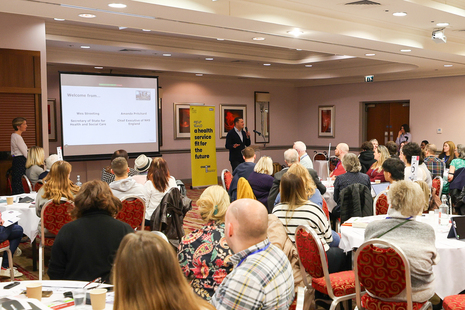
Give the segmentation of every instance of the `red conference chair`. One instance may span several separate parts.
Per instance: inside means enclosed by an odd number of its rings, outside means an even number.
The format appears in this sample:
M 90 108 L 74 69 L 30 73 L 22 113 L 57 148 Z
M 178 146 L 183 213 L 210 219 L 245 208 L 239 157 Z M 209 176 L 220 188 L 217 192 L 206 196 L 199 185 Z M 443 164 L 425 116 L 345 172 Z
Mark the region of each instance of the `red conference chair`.
M 330 215 L 327 203 L 326 203 L 325 199 L 323 199 L 322 208 L 328 220 L 330 220 Z
M 377 195 L 374 201 L 374 215 L 378 215 L 387 214 L 387 213 L 389 206 L 387 198 L 387 190 L 384 190 Z
M 74 209 L 74 203 L 64 198 L 62 198 L 59 204 L 54 203 L 52 200 L 47 201 L 43 207 L 41 213 L 41 229 L 40 233 L 39 256 L 39 280 L 42 280 L 44 266 L 44 262 L 43 251 L 44 246 L 53 246 L 55 238 L 61 228 L 66 224 L 72 221 L 70 214 L 71 210 Z M 46 237 L 45 233 L 45 229 L 49 230 Z
M 302 276 L 305 286 L 309 289 L 312 287 L 318 291 L 329 296 L 332 300 L 330 310 L 334 310 L 340 302 L 346 302 L 345 309 L 349 309 L 346 301 L 355 298 L 355 275 L 353 270 L 329 274 L 327 262 L 327 256 L 320 239 L 314 230 L 307 225 L 299 225 L 296 231 L 295 241 L 299 256 Z M 307 272 L 312 278 L 312 284 L 307 283 Z
M 441 177 L 437 176 L 432 181 L 432 188 L 435 189 L 436 189 L 436 195 L 439 197 L 441 197 L 443 187 L 444 183 L 443 179 Z
M 326 161 L 327 159 L 327 157 L 326 152 L 320 152 L 314 151 L 315 153 L 313 159 L 313 161 L 319 160 Z
M 142 198 L 135 196 L 126 196 L 121 199 L 122 205 L 121 210 L 117 214 L 115 218 L 129 224 L 134 230 L 138 229 L 140 230 L 144 230 L 145 218 L 145 211 L 146 207 L 144 202 Z
M 7 251 L 8 258 L 9 262 L 10 276 L 10 281 L 14 281 L 14 273 L 13 262 L 12 253 L 10 249 L 10 245 L 9 240 L 3 241 L 5 242 L 0 243 L 0 253 Z
M 229 188 L 233 178 L 232 173 L 227 169 L 223 169 L 221 174 L 221 178 L 223 187 L 226 191 L 229 191 Z
M 444 298 L 443 302 L 443 306 L 442 304 L 444 310 L 461 310 L 465 309 L 465 295 L 452 295 Z
M 35 192 L 38 192 L 43 185 L 44 185 L 43 180 L 38 180 L 38 181 L 34 186 L 34 188 L 33 188 Z
M 367 309 L 371 310 L 380 309 L 391 309 L 416 310 L 432 308 L 432 304 L 428 301 L 421 303 L 412 302 L 412 291 L 410 269 L 409 262 L 402 250 L 390 242 L 380 239 L 373 239 L 363 243 L 358 249 L 355 254 L 355 269 L 356 299 L 358 309 Z M 407 301 L 388 301 L 405 290 Z M 367 293 L 362 296 L 362 285 Z
M 31 193 L 33 191 L 32 186 L 30 181 L 26 175 L 23 175 L 22 178 L 22 182 L 24 193 Z

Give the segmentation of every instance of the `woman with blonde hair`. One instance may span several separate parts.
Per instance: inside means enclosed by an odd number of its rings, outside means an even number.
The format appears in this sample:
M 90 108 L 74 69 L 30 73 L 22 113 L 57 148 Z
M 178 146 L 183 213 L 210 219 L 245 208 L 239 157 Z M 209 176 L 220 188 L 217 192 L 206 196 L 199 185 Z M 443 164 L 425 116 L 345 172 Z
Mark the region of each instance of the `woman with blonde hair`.
M 308 170 L 299 163 L 294 163 L 289 169 L 286 173 L 290 173 L 296 175 L 301 178 L 302 178 L 308 199 L 312 202 L 316 204 L 322 209 L 323 204 L 323 200 L 322 196 L 320 192 L 317 188 L 315 183 Z M 281 196 L 279 193 L 275 201 L 275 205 L 281 201 Z
M 454 142 L 450 141 L 446 141 L 443 145 L 443 149 L 438 158 L 444 160 L 447 169 L 448 168 L 449 170 L 452 160 L 456 158 L 455 153 L 456 146 L 455 146 Z
M 178 251 L 178 259 L 184 275 L 191 281 L 191 285 L 195 293 L 206 300 L 210 300 L 217 288 L 223 280 L 232 270 L 233 266 L 229 259 L 233 253 L 226 243 L 225 234 L 225 225 L 224 221 L 227 209 L 230 203 L 228 193 L 220 186 L 214 185 L 207 188 L 202 194 L 197 202 L 202 219 L 208 224 L 200 229 L 196 230 L 182 238 Z
M 125 236 L 117 253 L 113 270 L 114 295 L 114 310 L 159 310 L 163 309 L 176 310 L 195 310 L 214 309 L 214 307 L 194 294 L 182 273 L 172 248 L 163 238 L 145 230 Z
M 267 206 L 267 202 L 270 190 L 273 184 L 274 179 L 271 175 L 273 174 L 273 162 L 271 157 L 266 156 L 262 156 L 254 167 L 254 171 L 251 173 L 247 179 L 250 185 L 257 200 Z
M 333 241 L 333 236 L 329 221 L 321 208 L 307 199 L 307 191 L 303 179 L 292 173 L 285 173 L 282 178 L 280 184 L 281 202 L 275 206 L 272 213 L 278 217 L 284 226 L 291 241 L 295 243 L 295 231 L 299 225 L 308 225 L 318 234 L 328 257 L 328 265 L 330 273 L 337 272 L 350 269 L 350 257 L 345 254 L 342 249 L 336 246 L 329 246 Z
M 44 148 L 37 146 L 32 146 L 28 151 L 28 155 L 27 160 L 25 165 L 26 169 L 26 175 L 30 181 L 33 187 L 39 179 L 39 175 L 44 172 L 44 165 L 45 159 Z
M 370 182 L 374 182 L 378 180 L 381 182 L 386 182 L 384 175 L 384 171 L 382 167 L 382 165 L 386 159 L 390 158 L 390 154 L 388 149 L 384 146 L 383 145 L 379 145 L 377 149 L 374 152 L 374 158 L 376 162 L 372 164 L 372 165 L 366 174 L 370 177 Z
M 73 201 L 75 196 L 79 190 L 79 187 L 72 182 L 69 178 L 72 168 L 71 164 L 65 161 L 56 161 L 51 167 L 49 173 L 44 180 L 45 182 L 44 186 L 41 187 L 37 194 L 35 203 L 36 211 L 37 216 L 41 217 L 41 211 L 46 202 L 52 198 L 55 203 L 59 203 L 62 197 Z
M 161 157 L 157 157 L 152 160 L 147 176 L 147 181 L 144 186 L 147 194 L 146 199 L 147 205 L 145 218 L 149 221 L 153 212 L 154 212 L 159 205 L 164 195 L 172 188 L 177 186 L 175 178 L 171 176 L 166 161 Z

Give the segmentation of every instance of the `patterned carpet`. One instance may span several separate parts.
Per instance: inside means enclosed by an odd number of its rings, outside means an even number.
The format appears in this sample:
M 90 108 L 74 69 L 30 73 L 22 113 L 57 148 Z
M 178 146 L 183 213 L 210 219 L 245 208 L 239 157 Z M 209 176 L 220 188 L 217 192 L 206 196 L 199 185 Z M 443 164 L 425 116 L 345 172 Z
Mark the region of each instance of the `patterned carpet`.
M 183 226 L 186 234 L 202 227 L 206 223 L 201 218 L 198 212 L 198 207 L 195 203 L 206 188 L 194 189 L 190 189 L 191 184 L 186 183 L 187 195 L 192 201 L 192 210 L 187 213 L 184 219 L 184 224 Z M 14 279 L 18 281 L 33 280 L 38 280 L 38 271 L 33 271 L 32 264 L 32 246 L 28 243 L 21 243 L 19 247 L 23 251 L 22 255 L 18 257 L 14 257 L 14 265 L 24 276 Z M 43 279 L 47 280 L 49 279 L 46 273 L 48 262 L 50 255 L 51 249 L 47 246 L 44 251 L 45 255 L 45 273 Z M 4 277 L 0 277 L 0 282 L 9 281 L 9 278 Z

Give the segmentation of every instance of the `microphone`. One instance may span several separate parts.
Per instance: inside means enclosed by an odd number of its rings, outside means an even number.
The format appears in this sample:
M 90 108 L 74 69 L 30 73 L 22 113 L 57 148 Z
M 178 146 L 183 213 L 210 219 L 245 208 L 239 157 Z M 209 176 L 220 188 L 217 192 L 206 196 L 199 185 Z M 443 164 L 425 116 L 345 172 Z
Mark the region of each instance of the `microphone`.
M 248 132 L 248 129 L 246 125 L 245 127 L 245 131 Z
M 261 133 L 255 130 L 252 131 L 260 136 L 263 135 Z

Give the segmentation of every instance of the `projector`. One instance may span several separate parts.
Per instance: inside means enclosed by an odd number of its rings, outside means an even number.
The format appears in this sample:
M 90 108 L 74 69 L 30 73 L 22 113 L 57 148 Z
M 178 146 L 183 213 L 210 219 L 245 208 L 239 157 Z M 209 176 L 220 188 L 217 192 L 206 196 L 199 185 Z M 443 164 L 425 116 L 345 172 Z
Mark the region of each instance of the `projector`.
M 444 33 L 444 32 L 443 28 L 442 30 L 436 30 L 432 32 L 432 39 L 437 43 L 445 43 L 447 42 L 447 38 Z

